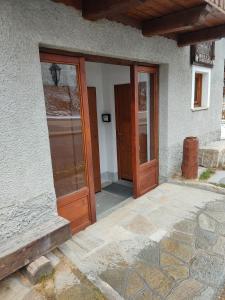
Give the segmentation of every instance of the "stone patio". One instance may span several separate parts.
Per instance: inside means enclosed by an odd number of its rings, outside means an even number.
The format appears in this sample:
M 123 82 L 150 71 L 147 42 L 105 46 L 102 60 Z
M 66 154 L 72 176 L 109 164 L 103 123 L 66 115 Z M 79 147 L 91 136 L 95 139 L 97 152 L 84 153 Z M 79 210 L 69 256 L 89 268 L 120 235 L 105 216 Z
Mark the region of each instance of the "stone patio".
M 75 236 L 59 249 L 105 294 L 107 299 L 124 299 L 133 300 L 150 299 L 188 300 L 192 299 L 199 300 L 207 300 L 214 299 L 222 293 L 222 289 L 225 279 L 225 197 L 222 195 L 198 189 L 172 184 L 164 184 L 137 200 L 130 200 L 126 205 Z
M 88 300 L 120 299 L 133 300 L 161 300 L 165 299 L 174 300 L 198 300 L 225 299 L 224 285 L 225 281 L 225 196 L 221 194 L 180 185 L 166 183 L 144 196 L 136 200 L 131 199 L 118 209 L 85 230 L 77 234 L 53 253 L 48 256 L 55 268 L 51 276 L 42 279 L 39 284 L 32 286 L 24 275 L 23 270 L 14 274 L 0 283 L 0 299 L 9 300 L 47 300 L 65 300 L 83 299 Z

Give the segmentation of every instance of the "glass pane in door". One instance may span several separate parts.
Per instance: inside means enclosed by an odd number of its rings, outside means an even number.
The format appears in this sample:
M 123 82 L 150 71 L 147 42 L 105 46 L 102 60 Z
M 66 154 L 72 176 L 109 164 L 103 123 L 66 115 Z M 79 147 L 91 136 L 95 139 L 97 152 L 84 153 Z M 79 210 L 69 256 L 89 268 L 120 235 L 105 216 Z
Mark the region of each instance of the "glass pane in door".
M 51 151 L 52 163 L 55 188 L 57 197 L 61 197 L 79 190 L 86 185 L 85 178 L 85 165 L 83 139 L 81 109 L 79 84 L 77 67 L 74 65 L 58 64 L 46 63 L 42 62 L 41 65 L 44 90 L 46 109 Z
M 140 165 L 150 161 L 154 158 L 154 154 L 151 150 L 153 142 L 151 136 L 151 103 L 152 85 L 153 75 L 149 73 L 142 73 L 138 73 L 138 118 L 139 140 L 139 157 Z

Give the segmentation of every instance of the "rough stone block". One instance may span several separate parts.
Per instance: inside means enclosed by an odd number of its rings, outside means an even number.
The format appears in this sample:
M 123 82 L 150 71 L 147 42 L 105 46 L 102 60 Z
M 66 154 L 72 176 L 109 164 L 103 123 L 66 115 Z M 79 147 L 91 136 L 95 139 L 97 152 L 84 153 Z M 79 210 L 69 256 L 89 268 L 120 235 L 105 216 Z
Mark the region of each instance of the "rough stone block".
M 51 274 L 53 270 L 50 260 L 43 256 L 42 256 L 30 264 L 26 267 L 26 273 L 30 281 L 34 284 L 38 283 L 44 276 L 47 276 Z
M 220 140 L 222 141 L 219 141 L 211 143 L 208 145 L 200 147 L 199 152 L 199 165 L 203 167 L 209 168 L 213 168 L 224 167 L 225 165 L 225 142 L 224 140 Z

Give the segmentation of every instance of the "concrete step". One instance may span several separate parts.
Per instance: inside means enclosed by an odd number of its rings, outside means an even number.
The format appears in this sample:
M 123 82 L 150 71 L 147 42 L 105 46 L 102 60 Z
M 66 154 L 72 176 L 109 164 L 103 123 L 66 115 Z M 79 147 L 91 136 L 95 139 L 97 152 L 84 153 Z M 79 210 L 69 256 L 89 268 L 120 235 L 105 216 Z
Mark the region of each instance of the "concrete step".
M 221 140 L 209 144 L 205 146 L 201 146 L 199 150 L 199 165 L 203 167 L 210 168 L 224 168 L 225 166 L 225 140 Z

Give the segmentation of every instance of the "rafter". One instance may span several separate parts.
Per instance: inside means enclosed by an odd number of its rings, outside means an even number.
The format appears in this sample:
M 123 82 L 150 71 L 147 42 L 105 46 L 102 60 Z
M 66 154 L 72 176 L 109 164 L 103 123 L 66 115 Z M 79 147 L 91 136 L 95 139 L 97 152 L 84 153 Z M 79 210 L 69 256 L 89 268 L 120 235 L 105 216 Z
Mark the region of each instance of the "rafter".
M 142 33 L 146 36 L 158 35 L 172 33 L 191 29 L 199 23 L 211 12 L 212 8 L 209 4 L 203 4 L 203 5 L 184 10 L 165 16 L 157 18 L 152 20 L 148 20 L 143 23 Z
M 225 0 L 205 0 L 205 2 L 213 6 L 219 10 L 220 11 L 224 13 L 225 13 Z
M 217 40 L 225 37 L 225 25 L 219 25 L 221 26 L 211 27 L 209 28 L 196 31 L 185 33 L 178 36 L 178 46 L 183 47 L 181 46 L 193 45 L 202 42 L 214 40 Z
M 96 1 L 90 0 L 83 0 L 82 9 L 84 19 L 85 18 L 91 20 L 97 20 L 103 18 L 111 17 L 115 16 L 119 14 L 120 15 L 127 12 L 129 9 L 139 5 L 145 2 L 147 0 L 100 0 Z

